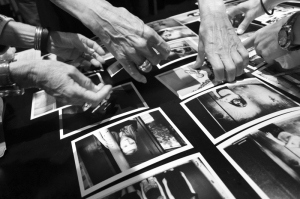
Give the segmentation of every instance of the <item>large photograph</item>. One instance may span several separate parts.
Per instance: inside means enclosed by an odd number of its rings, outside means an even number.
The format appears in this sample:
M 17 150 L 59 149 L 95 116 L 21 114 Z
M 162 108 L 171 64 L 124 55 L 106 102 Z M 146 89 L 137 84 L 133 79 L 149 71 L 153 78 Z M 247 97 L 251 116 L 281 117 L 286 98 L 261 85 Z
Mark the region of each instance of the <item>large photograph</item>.
M 192 146 L 183 135 L 160 108 L 156 108 L 136 115 L 96 130 L 72 141 L 72 145 L 77 172 L 81 193 L 84 196 L 114 181 L 166 158 L 192 148 Z
M 198 70 L 190 68 L 196 62 L 192 62 L 192 63 L 179 67 L 156 76 L 157 79 L 176 95 L 182 100 L 195 94 L 201 92 L 205 90 L 213 87 L 216 85 L 211 79 L 212 72 L 210 68 L 206 67 L 205 66 Z
M 203 131 L 211 140 L 215 144 L 232 135 L 244 129 L 245 128 L 272 117 L 294 110 L 299 104 L 255 78 L 251 78 L 219 86 L 204 92 L 182 102 L 181 104 L 187 112 Z
M 143 110 L 148 108 L 148 106 L 136 88 L 132 82 L 124 84 L 112 88 L 112 93 L 106 103 L 97 109 L 97 108 L 86 111 L 84 111 L 76 106 L 71 106 L 67 108 L 63 109 L 59 111 L 60 125 L 60 139 L 62 139 L 70 136 L 87 129 L 111 120 L 139 111 Z
M 190 38 L 186 38 L 174 41 L 168 43 L 170 47 L 171 50 L 169 55 L 167 59 L 165 60 L 161 60 L 161 62 L 156 66 L 160 69 L 165 67 L 171 64 L 180 60 L 185 59 L 189 57 L 196 56 L 198 53 L 198 38 L 196 37 L 192 37 Z
M 288 198 L 297 199 L 300 195 L 300 111 L 298 107 L 298 111 L 292 112 L 269 120 L 251 128 L 231 138 L 218 146 L 218 148 L 230 162 L 240 173 L 245 179 L 262 198 Z
M 98 199 L 102 198 L 109 199 L 123 199 L 127 198 L 134 199 L 148 199 L 152 198 L 159 199 L 170 199 L 175 198 L 182 199 L 186 198 L 191 199 L 203 198 L 208 199 L 221 199 L 234 198 L 227 188 L 207 163 L 200 153 L 197 153 L 177 160 L 148 171 L 142 174 L 120 183 L 104 191 L 100 192 L 89 198 L 90 199 Z

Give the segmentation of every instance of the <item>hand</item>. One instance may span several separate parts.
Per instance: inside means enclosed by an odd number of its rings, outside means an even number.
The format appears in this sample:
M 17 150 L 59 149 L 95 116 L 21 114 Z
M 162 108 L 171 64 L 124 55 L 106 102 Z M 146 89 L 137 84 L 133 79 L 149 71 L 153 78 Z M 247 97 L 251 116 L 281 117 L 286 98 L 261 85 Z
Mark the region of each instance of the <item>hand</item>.
M 199 36 L 198 55 L 197 60 L 193 68 L 198 68 L 202 66 L 204 59 L 205 55 L 206 55 L 213 68 L 215 79 L 216 82 L 226 80 L 230 82 L 234 80 L 236 76 L 240 76 L 243 72 L 244 68 L 248 65 L 249 60 L 248 51 L 245 49 L 240 40 L 237 36 L 234 29 L 231 24 L 226 14 L 221 12 L 216 12 L 202 16 L 201 17 L 201 23 L 199 32 Z
M 34 87 L 38 87 L 44 90 L 51 95 L 64 104 L 75 105 L 83 105 L 85 102 L 90 103 L 94 106 L 98 105 L 100 102 L 110 94 L 111 86 L 102 84 L 96 85 L 87 77 L 82 74 L 73 66 L 62 63 L 63 62 L 38 60 L 39 61 L 26 61 L 12 62 L 10 65 L 10 71 L 12 79 L 18 85 L 24 88 Z
M 267 63 L 272 63 L 275 59 L 280 57 L 288 53 L 288 51 L 281 49 L 281 48 L 278 43 L 278 33 L 282 26 L 288 19 L 288 17 L 286 17 L 273 24 L 264 27 L 260 29 L 256 32 L 250 37 L 243 42 L 244 46 L 247 48 L 254 46 L 254 47 L 256 51 L 257 55 L 261 56 Z
M 245 16 L 243 20 L 239 26 L 237 30 L 237 34 L 243 34 L 248 27 L 251 22 L 256 18 L 264 14 L 266 14 L 265 13 L 261 5 L 260 0 L 248 0 L 237 5 L 229 8 L 227 9 L 227 13 L 231 19 L 235 17 L 236 15 L 240 14 L 244 14 Z M 284 1 L 280 0 L 264 0 L 263 2 L 266 9 L 269 10 L 273 9 L 276 5 Z
M 14 47 L 8 47 L 4 53 L 2 54 L 0 54 L 0 60 L 13 61 L 15 56 L 16 50 L 16 48 Z
M 296 51 L 289 52 L 286 54 L 282 56 L 275 59 L 275 61 L 276 61 L 280 64 L 282 68 L 287 69 L 291 69 L 296 67 L 299 66 L 300 60 L 300 50 Z
M 104 51 L 95 41 L 91 40 L 80 34 L 68 33 L 55 31 L 51 31 L 49 40 L 48 45 L 48 52 L 55 54 L 61 58 L 65 59 L 65 61 L 69 60 L 73 60 L 77 62 L 81 62 L 86 59 L 91 62 L 94 66 L 100 67 L 104 61 L 102 57 L 105 53 Z

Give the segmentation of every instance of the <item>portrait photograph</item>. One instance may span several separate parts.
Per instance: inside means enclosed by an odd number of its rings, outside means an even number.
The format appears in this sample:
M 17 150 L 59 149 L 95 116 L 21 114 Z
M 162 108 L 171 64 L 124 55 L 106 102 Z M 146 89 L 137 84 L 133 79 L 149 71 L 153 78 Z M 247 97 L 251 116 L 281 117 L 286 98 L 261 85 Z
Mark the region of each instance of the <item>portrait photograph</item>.
M 193 32 L 192 30 L 185 26 L 181 26 L 179 27 L 169 28 L 158 31 L 158 34 L 167 42 L 174 40 L 180 39 L 188 37 L 197 37 L 198 39 L 198 35 Z
M 171 18 L 168 18 L 164 19 L 148 23 L 146 24 L 157 32 L 159 32 L 161 30 L 168 28 L 179 27 L 184 25 L 182 24 L 175 19 Z
M 82 197 L 112 182 L 132 173 L 171 156 L 192 148 L 193 147 L 167 116 L 159 107 L 130 117 L 98 129 L 72 141 L 72 146 L 79 183 Z
M 255 76 L 279 88 L 284 90 L 289 93 L 295 96 L 300 98 L 300 70 L 297 66 L 297 68 L 287 69 L 283 69 L 280 64 L 271 64 L 273 65 L 268 65 L 263 67 L 252 73 Z
M 248 129 L 220 144 L 218 148 L 221 152 L 253 188 L 262 198 L 299 198 L 300 194 L 300 111 L 300 107 L 297 111 L 292 112 L 271 119 Z
M 188 57 L 197 56 L 198 52 L 198 39 L 197 37 L 194 37 L 190 38 L 186 38 L 178 40 L 173 41 L 168 43 L 170 47 L 171 50 L 167 59 L 165 60 L 161 60 L 159 64 L 156 66 L 160 69 L 165 67 L 171 64 L 180 60 L 188 58 Z
M 66 108 L 59 111 L 60 125 L 60 138 L 62 139 L 70 136 L 87 129 L 95 126 L 118 118 L 138 111 L 144 110 L 149 108 L 147 104 L 138 91 L 132 82 L 124 84 L 112 88 L 112 93 L 106 103 L 102 105 L 98 108 L 91 108 L 86 111 L 82 111 L 82 108 L 77 106 L 71 106 Z
M 250 78 L 233 83 L 229 83 L 210 89 L 184 101 L 181 104 L 187 112 L 209 138 L 215 144 L 232 135 L 248 127 L 257 123 L 284 113 L 292 111 L 300 105 L 291 99 L 272 88 L 255 78 Z
M 216 84 L 210 78 L 212 74 L 212 73 L 211 69 L 210 69 L 204 65 L 201 69 L 198 70 L 190 68 L 196 63 L 192 61 L 192 63 L 179 67 L 158 75 L 155 77 L 171 91 L 182 100 L 195 94 L 203 91 L 210 88 L 214 87 Z
M 87 199 L 98 199 L 102 198 L 109 199 L 123 199 L 127 198 L 134 199 L 146 199 L 150 198 L 161 199 L 173 198 L 184 199 L 195 199 L 199 198 L 212 199 L 223 199 L 234 198 L 230 192 L 220 179 L 201 155 L 200 152 L 196 154 L 190 155 L 172 162 L 166 164 L 141 174 L 118 184 L 96 194 Z
M 197 21 L 200 21 L 200 16 L 199 9 L 195 9 L 195 10 L 190 11 L 177 15 L 170 17 L 171 18 L 176 20 L 185 25 L 185 24 L 189 24 Z

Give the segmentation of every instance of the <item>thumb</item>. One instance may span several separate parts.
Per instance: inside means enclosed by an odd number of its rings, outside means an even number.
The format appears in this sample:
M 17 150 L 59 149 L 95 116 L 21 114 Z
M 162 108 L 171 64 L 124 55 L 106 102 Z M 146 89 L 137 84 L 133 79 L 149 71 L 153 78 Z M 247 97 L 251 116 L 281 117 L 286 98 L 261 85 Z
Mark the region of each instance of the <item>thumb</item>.
M 205 52 L 203 43 L 200 37 L 199 36 L 198 52 L 197 58 L 195 63 L 192 67 L 191 65 L 191 68 L 196 69 L 200 68 L 202 66 L 205 59 Z

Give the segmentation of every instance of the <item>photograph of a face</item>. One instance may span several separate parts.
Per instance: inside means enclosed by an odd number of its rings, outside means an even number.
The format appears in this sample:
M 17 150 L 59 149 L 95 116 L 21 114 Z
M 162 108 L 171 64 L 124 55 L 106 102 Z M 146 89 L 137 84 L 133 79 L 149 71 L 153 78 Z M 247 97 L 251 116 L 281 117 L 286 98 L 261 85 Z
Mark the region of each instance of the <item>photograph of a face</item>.
M 199 36 L 192 31 L 192 30 L 185 26 L 178 26 L 180 27 L 169 28 L 158 31 L 158 34 L 167 42 L 174 40 L 180 39 L 188 37 L 197 37 Z
M 130 117 L 109 125 L 96 130 L 72 141 L 72 145 L 77 172 L 81 193 L 84 196 L 114 181 L 166 158 L 191 148 L 193 147 L 167 116 L 159 107 Z
M 190 11 L 177 15 L 170 17 L 171 18 L 176 20 L 183 24 L 187 24 L 192 23 L 198 21 L 200 21 L 200 16 L 199 9 L 195 9 L 195 10 Z
M 70 106 L 71 105 L 66 105 L 61 103 L 58 101 L 52 96 L 51 96 L 48 94 L 43 90 L 42 90 L 33 94 L 33 97 L 31 109 L 31 120 L 45 115 L 59 110 Z M 103 82 L 102 78 L 100 74 L 101 73 L 94 73 L 87 76 L 94 82 L 94 84 L 98 85 L 99 83 Z
M 222 153 L 261 197 L 262 198 L 299 198 L 300 194 L 299 185 L 300 187 L 300 111 L 298 107 L 298 111 L 296 111 L 282 115 L 264 122 L 240 133 L 219 145 L 218 148 Z
M 156 66 L 160 69 L 165 67 L 171 64 L 180 60 L 185 59 L 189 57 L 196 56 L 198 51 L 198 39 L 197 37 L 193 37 L 191 38 L 186 38 L 178 40 L 173 41 L 168 43 L 169 45 L 171 50 L 169 55 L 167 59 L 165 60 L 161 60 L 161 62 Z
M 192 62 L 192 63 L 179 67 L 156 76 L 157 79 L 176 95 L 182 100 L 195 94 L 203 91 L 210 88 L 214 87 L 216 84 L 209 77 L 213 74 L 212 73 L 211 69 L 210 69 L 204 65 L 201 69 L 197 70 L 191 68 L 191 66 L 193 66 L 195 62 Z
M 147 24 L 148 26 L 152 28 L 157 32 L 164 29 L 169 28 L 177 27 L 179 26 L 183 26 L 183 24 L 182 24 L 176 20 L 172 18 L 168 18 L 164 19 L 148 23 Z
M 232 135 L 244 129 L 245 128 L 275 116 L 294 110 L 299 104 L 291 99 L 268 86 L 262 82 L 255 78 L 251 78 L 233 83 L 230 83 L 210 89 L 180 103 L 187 112 L 214 144 L 215 144 Z
M 75 106 L 71 106 L 67 108 L 63 109 L 59 111 L 60 125 L 60 139 L 68 137 L 82 131 L 95 126 L 118 118 L 129 114 L 149 108 L 147 104 L 142 97 L 136 88 L 132 82 L 124 84 L 112 88 L 112 93 L 106 103 L 100 107 L 100 108 L 93 112 L 94 107 L 89 109 L 91 110 L 84 111 L 79 107 Z
M 123 198 L 138 199 L 144 199 L 151 198 L 160 199 L 175 198 L 182 199 L 186 198 L 191 199 L 201 198 L 210 199 L 221 199 L 234 198 L 230 192 L 201 155 L 200 153 L 197 153 L 166 164 L 141 174 L 118 184 L 108 189 L 91 196 L 89 199 L 98 199 L 102 198 L 117 199 Z
M 300 69 L 298 68 L 288 69 L 284 69 L 278 64 L 274 64 L 272 65 L 268 65 L 263 67 L 252 73 L 255 76 L 270 83 L 275 86 L 286 91 L 287 92 L 295 96 L 300 98 Z

